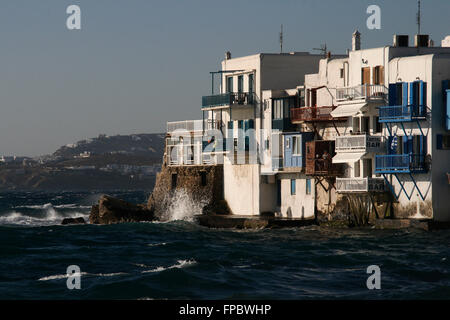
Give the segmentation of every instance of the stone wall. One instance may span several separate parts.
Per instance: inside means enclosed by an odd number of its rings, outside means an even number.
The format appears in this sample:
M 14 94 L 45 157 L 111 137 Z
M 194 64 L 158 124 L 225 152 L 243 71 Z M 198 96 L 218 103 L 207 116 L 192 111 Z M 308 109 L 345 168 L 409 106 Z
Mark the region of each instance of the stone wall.
M 163 217 L 171 205 L 176 194 L 181 192 L 188 197 L 190 202 L 203 208 L 214 208 L 223 203 L 223 166 L 219 165 L 197 166 L 170 166 L 164 165 L 157 176 L 154 189 L 148 201 L 148 207 L 154 211 L 155 217 Z

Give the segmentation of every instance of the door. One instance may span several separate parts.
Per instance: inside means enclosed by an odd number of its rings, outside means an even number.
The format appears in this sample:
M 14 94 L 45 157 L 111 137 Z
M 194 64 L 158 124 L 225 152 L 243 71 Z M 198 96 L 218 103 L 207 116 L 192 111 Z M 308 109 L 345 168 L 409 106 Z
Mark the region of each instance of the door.
M 361 81 L 362 85 L 366 85 L 368 86 L 363 86 L 363 95 L 368 96 L 370 96 L 370 67 L 364 67 L 366 68 L 362 68 L 362 79 Z
M 281 205 L 281 180 L 277 179 L 277 206 L 280 207 Z
M 284 156 L 285 166 L 288 167 L 292 167 L 292 137 L 290 136 L 285 136 L 284 152 Z

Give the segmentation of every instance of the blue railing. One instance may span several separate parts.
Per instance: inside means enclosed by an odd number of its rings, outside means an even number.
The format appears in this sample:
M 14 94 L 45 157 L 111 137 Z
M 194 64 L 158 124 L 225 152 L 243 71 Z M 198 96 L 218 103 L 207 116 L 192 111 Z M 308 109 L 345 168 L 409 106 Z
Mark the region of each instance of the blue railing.
M 425 171 L 425 155 L 421 154 L 402 154 L 398 155 L 397 154 L 393 155 L 376 155 L 375 160 L 375 173 L 399 173 L 403 172 L 407 173 Z
M 427 110 L 426 106 L 420 105 L 406 105 L 404 106 L 385 106 L 379 107 L 379 122 L 392 122 L 411 121 L 418 118 L 425 118 Z
M 208 107 L 221 106 L 237 104 L 242 105 L 250 105 L 255 103 L 255 94 L 251 92 L 250 93 L 244 92 L 237 93 L 227 93 L 202 97 L 202 107 Z

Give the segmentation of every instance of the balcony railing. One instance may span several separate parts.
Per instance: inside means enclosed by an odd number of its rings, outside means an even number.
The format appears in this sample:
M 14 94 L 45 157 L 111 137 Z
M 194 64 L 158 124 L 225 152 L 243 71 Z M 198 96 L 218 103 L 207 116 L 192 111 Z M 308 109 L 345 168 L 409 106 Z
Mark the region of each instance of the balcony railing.
M 321 159 L 308 159 L 307 157 L 306 164 L 306 171 L 305 171 L 307 175 L 324 176 L 336 176 L 344 174 L 344 166 L 341 164 L 333 164 L 332 162 Z
M 398 155 L 397 154 L 393 155 L 377 155 L 375 158 L 375 173 L 402 173 L 425 172 L 426 170 L 426 163 L 424 154 L 402 154 Z
M 379 122 L 406 122 L 416 120 L 414 119 L 426 118 L 427 109 L 426 106 L 418 105 L 407 105 L 405 106 L 383 106 L 379 108 Z
M 203 120 L 187 120 L 183 121 L 167 122 L 167 133 L 174 132 L 172 131 L 179 130 L 185 130 L 191 132 L 198 131 L 202 131 L 203 129 Z
M 250 92 L 251 93 L 245 92 L 239 93 L 227 93 L 202 97 L 202 107 L 214 107 L 218 106 L 239 105 L 253 105 L 255 102 L 255 94 Z
M 341 193 L 366 192 L 385 192 L 385 183 L 383 178 L 375 178 L 367 177 L 365 178 L 336 178 L 336 191 Z
M 336 101 L 359 100 L 385 100 L 388 92 L 388 89 L 383 85 L 379 85 L 363 84 L 365 85 L 360 85 L 352 87 L 338 88 L 336 92 Z
M 329 121 L 334 120 L 330 113 L 338 106 L 323 106 L 321 107 L 307 107 L 295 108 L 291 109 L 291 119 L 293 122 L 298 121 Z
M 335 146 L 336 152 L 353 152 L 357 151 L 366 152 L 375 152 L 381 149 L 381 136 L 372 136 L 365 134 L 363 135 L 358 135 L 340 136 L 336 137 L 336 144 Z

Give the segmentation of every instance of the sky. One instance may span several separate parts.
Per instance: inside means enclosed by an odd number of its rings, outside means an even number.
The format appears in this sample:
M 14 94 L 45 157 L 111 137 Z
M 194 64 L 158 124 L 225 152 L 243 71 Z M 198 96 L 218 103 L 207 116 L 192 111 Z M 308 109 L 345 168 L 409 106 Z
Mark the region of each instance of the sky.
M 34 156 L 52 153 L 60 146 L 103 134 L 164 133 L 167 121 L 201 118 L 201 97 L 210 93 L 210 71 L 217 71 L 226 51 L 231 51 L 233 57 L 264 52 L 279 52 L 279 38 L 280 24 L 284 26 L 284 51 L 311 51 L 325 42 L 332 53 L 345 53 L 351 46 L 351 34 L 356 28 L 362 33 L 362 48 L 377 47 L 391 44 L 393 34 L 409 34 L 411 38 L 417 31 L 416 20 L 417 0 L 369 0 L 226 0 L 40 0 L 0 0 L 0 155 L 19 155 Z M 437 45 L 450 31 L 450 0 L 422 0 L 422 33 L 430 35 Z M 66 25 L 68 5 L 78 5 L 81 9 L 81 30 L 68 30 Z M 368 6 L 374 4 L 381 7 L 381 30 L 369 30 L 366 25 Z

